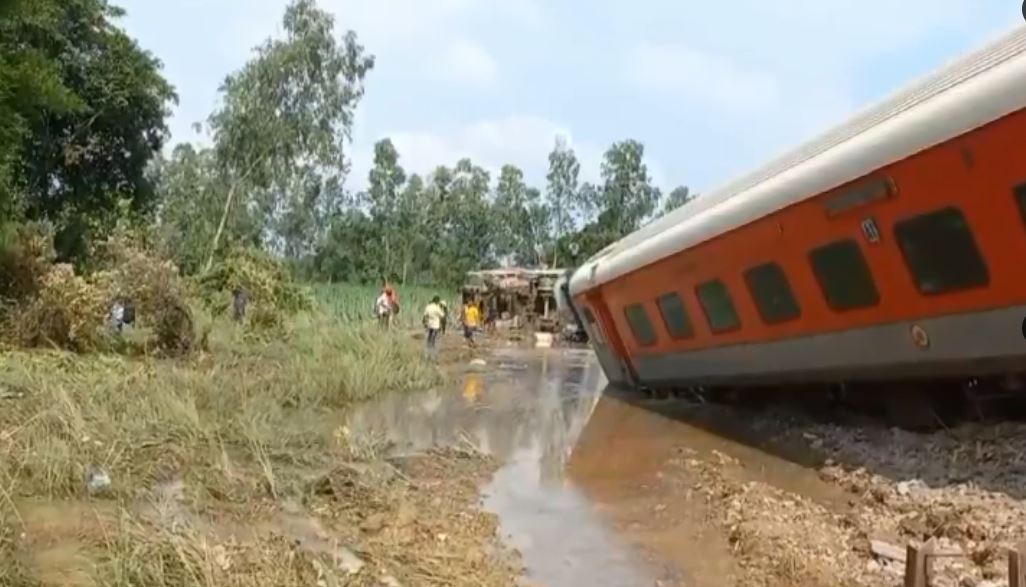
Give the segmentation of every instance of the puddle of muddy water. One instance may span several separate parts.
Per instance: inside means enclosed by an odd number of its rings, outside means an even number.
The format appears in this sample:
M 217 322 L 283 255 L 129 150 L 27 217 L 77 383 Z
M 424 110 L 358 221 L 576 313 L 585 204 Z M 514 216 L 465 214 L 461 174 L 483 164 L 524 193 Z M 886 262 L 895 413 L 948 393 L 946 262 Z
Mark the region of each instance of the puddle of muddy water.
M 591 351 L 561 349 L 527 350 L 506 349 L 488 358 L 486 366 L 461 376 L 452 389 L 416 394 L 392 395 L 362 407 L 348 421 L 352 433 L 387 439 L 393 453 L 416 453 L 437 446 L 472 445 L 503 463 L 484 490 L 484 507 L 500 516 L 500 530 L 509 545 L 521 551 L 529 582 L 550 587 L 672 585 L 724 585 L 736 573 L 726 537 L 710 524 L 703 500 L 681 495 L 677 486 L 661 482 L 667 466 L 685 447 L 699 458 L 733 458 L 739 462 L 733 473 L 745 480 L 766 482 L 828 504 L 844 498 L 829 491 L 814 472 L 732 441 L 686 421 L 680 411 L 703 409 L 678 403 L 627 402 L 604 392 L 606 381 Z

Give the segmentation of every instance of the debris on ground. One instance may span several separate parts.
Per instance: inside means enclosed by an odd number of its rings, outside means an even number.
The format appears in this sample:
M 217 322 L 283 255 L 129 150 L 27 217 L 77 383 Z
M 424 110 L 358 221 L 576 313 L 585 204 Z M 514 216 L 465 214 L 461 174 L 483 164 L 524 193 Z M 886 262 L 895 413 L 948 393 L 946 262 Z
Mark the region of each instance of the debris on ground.
M 761 450 L 782 455 L 800 445 L 806 456 L 820 460 L 819 477 L 824 484 L 844 490 L 848 504 L 827 503 L 736 473 L 744 464 L 713 449 L 703 456 L 684 448 L 687 458 L 676 458 L 667 465 L 679 491 L 694 491 L 703 496 L 713 522 L 723 530 L 748 586 L 838 585 L 899 586 L 905 571 L 906 546 L 910 544 L 929 545 L 945 555 L 931 561 L 931 587 L 1007 587 L 1007 550 L 1026 540 L 1026 475 L 1021 448 L 1026 442 L 1026 425 L 1008 423 L 985 427 L 969 424 L 958 428 L 931 433 L 916 433 L 869 424 L 825 424 L 779 410 L 759 414 L 751 428 L 757 430 Z

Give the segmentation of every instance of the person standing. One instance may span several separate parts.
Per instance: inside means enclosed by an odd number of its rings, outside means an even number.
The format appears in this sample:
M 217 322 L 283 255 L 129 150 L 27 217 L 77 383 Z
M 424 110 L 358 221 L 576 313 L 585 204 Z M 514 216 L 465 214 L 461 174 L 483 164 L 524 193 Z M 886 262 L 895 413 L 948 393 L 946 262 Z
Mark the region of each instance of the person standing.
M 462 319 L 464 331 L 464 337 L 471 348 L 476 348 L 476 344 L 473 338 L 474 331 L 480 326 L 480 311 L 477 303 L 473 300 L 469 300 L 463 308 L 463 314 Z
M 423 323 L 427 333 L 427 351 L 430 356 L 434 356 L 437 350 L 437 339 L 442 325 L 442 321 L 445 315 L 440 303 L 440 296 L 435 295 L 432 300 L 425 308 L 423 315 Z
M 449 318 L 449 311 L 447 302 L 443 300 L 440 302 L 440 306 L 443 312 L 443 316 L 441 324 L 441 335 L 444 336 L 446 332 Z
M 374 306 L 374 314 L 380 325 L 383 329 L 388 329 L 391 321 L 392 306 L 387 293 L 383 290 L 376 300 Z
M 385 280 L 383 290 L 388 301 L 390 310 L 389 315 L 389 326 L 394 326 L 400 309 L 397 291 Z
M 245 291 L 240 287 L 235 287 L 232 292 L 233 300 L 233 318 L 236 322 L 241 323 L 245 320 L 246 309 L 248 301 Z

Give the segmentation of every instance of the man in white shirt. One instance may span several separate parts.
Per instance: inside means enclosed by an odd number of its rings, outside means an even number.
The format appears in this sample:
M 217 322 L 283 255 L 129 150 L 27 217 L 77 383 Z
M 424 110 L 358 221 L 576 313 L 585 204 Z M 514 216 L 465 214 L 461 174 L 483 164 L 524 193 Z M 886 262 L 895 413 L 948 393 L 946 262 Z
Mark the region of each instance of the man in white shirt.
M 378 297 L 375 302 L 374 311 L 375 316 L 383 328 L 388 328 L 390 323 L 392 308 L 392 304 L 387 293 L 383 291 Z
M 423 316 L 423 322 L 427 332 L 427 350 L 429 354 L 434 355 L 436 351 L 437 340 L 446 311 L 442 310 L 440 296 L 435 295 L 432 300 L 425 308 Z

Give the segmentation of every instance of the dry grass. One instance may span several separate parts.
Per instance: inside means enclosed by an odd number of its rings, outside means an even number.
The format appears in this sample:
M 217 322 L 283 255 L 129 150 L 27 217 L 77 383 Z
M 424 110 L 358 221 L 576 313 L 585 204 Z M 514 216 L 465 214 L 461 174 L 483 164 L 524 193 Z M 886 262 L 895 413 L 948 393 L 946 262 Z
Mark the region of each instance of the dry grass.
M 352 449 L 341 434 L 345 411 L 354 402 L 386 391 L 419 388 L 438 383 L 438 372 L 420 359 L 420 345 L 400 335 L 352 327 L 311 315 L 301 315 L 292 323 L 286 339 L 268 344 L 255 344 L 244 331 L 226 322 L 203 317 L 208 351 L 184 360 L 133 359 L 117 355 L 77 355 L 57 351 L 9 352 L 0 361 L 0 501 L 0 585 L 78 584 L 65 575 L 55 582 L 41 582 L 40 569 L 55 566 L 44 554 L 53 552 L 53 540 L 41 552 L 24 543 L 24 535 L 33 536 L 32 502 L 110 507 L 110 523 L 91 522 L 98 535 L 83 542 L 81 529 L 70 532 L 78 540 L 63 560 L 92 560 L 88 585 L 313 585 L 318 581 L 317 556 L 298 553 L 290 542 L 264 537 L 234 553 L 231 569 L 222 568 L 231 543 L 213 542 L 200 532 L 159 526 L 138 504 L 152 502 L 159 488 L 170 480 L 180 480 L 190 512 L 235 511 L 232 515 L 250 518 L 286 499 L 306 500 L 311 490 L 305 474 L 352 458 Z M 108 471 L 113 485 L 104 499 L 89 496 L 84 481 L 91 466 Z

